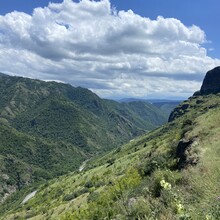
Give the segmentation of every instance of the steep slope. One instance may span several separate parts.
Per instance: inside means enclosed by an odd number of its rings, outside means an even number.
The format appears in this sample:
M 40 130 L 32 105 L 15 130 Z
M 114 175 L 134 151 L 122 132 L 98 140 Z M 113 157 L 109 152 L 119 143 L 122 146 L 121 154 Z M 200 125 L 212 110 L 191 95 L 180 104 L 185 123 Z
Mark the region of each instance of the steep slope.
M 195 99 L 197 96 L 196 103 L 196 104 L 200 104 L 203 103 L 203 99 L 199 96 L 205 96 L 214 94 L 218 94 L 220 91 L 220 67 L 215 67 L 215 68 L 207 72 L 204 79 L 201 87 L 199 91 L 195 92 L 193 96 L 194 96 Z M 168 121 L 170 122 L 179 117 L 183 115 L 189 111 L 190 106 L 187 100 L 186 102 L 183 102 L 172 111 L 169 117 Z M 208 106 L 207 105 L 207 109 L 203 109 L 203 113 L 204 112 L 209 108 L 209 109 L 214 108 L 218 106 L 218 103 L 213 103 L 212 105 Z
M 24 204 L 20 205 L 26 194 L 16 194 L 3 204 L 1 208 L 2 219 L 54 219 L 81 219 L 172 219 L 219 219 L 220 213 L 220 203 L 219 199 L 220 193 L 219 185 L 220 175 L 220 141 L 219 136 L 220 130 L 219 126 L 220 120 L 220 94 L 211 94 L 203 96 L 192 96 L 173 111 L 178 113 L 181 106 L 186 106 L 181 113 L 167 124 L 147 134 L 133 140 L 127 144 L 101 157 L 95 158 L 87 163 L 86 168 L 81 172 L 75 172 L 51 181 L 37 188 L 29 189 L 29 192 L 38 190 L 34 198 Z
M 167 119 L 167 121 L 171 112 L 177 105 L 181 103 L 181 101 L 179 100 L 175 100 L 157 99 L 140 99 L 130 98 L 127 98 L 119 100 L 120 103 L 136 103 L 140 102 L 143 103 L 151 104 L 155 106 L 161 110 Z
M 143 129 L 146 129 L 146 121 L 148 124 L 148 129 L 151 130 L 160 125 L 164 123 L 164 121 L 167 121 L 166 117 L 166 113 L 162 111 L 158 108 L 151 104 L 143 101 L 135 101 L 126 103 L 122 103 L 118 104 L 119 103 L 111 101 L 109 100 L 105 100 L 112 106 L 121 114 L 125 116 L 132 122 L 136 124 L 137 124 L 137 126 Z
M 147 115 L 143 114 L 136 114 L 136 111 L 142 111 L 138 108 L 132 109 L 129 106 L 125 107 L 116 102 L 101 99 L 96 95 L 90 91 L 79 87 L 75 88 L 70 85 L 52 82 L 45 82 L 18 77 L 0 76 L 0 93 L 2 94 L 0 103 L 1 117 L 7 119 L 10 125 L 23 132 L 33 135 L 49 138 L 57 138 L 60 140 L 67 140 L 72 143 L 81 145 L 88 148 L 98 147 L 107 148 L 112 148 L 120 143 L 128 140 L 135 136 L 153 128 L 165 122 L 165 118 L 162 112 L 149 105 L 141 106 Z M 110 139 L 103 142 L 99 142 L 105 136 Z M 97 136 L 98 141 L 88 142 L 94 138 L 93 136 Z M 77 143 L 78 139 L 82 140 L 86 138 L 85 143 Z M 140 121 L 143 126 L 140 127 Z M 135 119 L 133 116 L 135 114 Z
M 182 101 L 162 101 L 160 102 L 154 102 L 153 105 L 154 105 L 164 112 L 166 115 L 168 120 L 170 114 L 175 108 L 175 107 L 179 105 Z
M 47 82 L 19 77 L 13 77 L 2 74 L 0 76 L 0 92 L 1 96 L 0 101 L 0 159 L 1 163 L 0 172 L 0 192 L 2 197 L 15 190 L 20 189 L 26 185 L 44 179 L 48 179 L 68 172 L 77 169 L 83 161 L 95 155 L 108 151 L 145 132 L 152 129 L 165 122 L 165 118 L 160 110 L 147 105 L 141 106 L 146 115 L 137 113 L 140 109 L 124 106 L 116 102 L 101 99 L 95 94 L 88 90 L 80 87 L 76 88 L 66 84 L 53 82 Z
M 38 182 L 44 179 L 49 179 L 55 176 L 61 175 L 66 173 L 70 170 L 74 170 L 78 168 L 79 164 L 87 158 L 87 156 L 79 147 L 60 141 L 47 140 L 22 133 L 11 127 L 6 124 L 1 124 L 0 127 L 0 196 L 0 202 L 14 191 L 19 190 L 26 186 L 35 182 Z

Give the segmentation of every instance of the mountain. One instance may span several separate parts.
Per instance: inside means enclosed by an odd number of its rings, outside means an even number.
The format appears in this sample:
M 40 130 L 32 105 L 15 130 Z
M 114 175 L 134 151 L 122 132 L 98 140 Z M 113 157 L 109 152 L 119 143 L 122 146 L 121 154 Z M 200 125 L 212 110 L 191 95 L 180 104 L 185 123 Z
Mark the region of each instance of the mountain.
M 170 114 L 174 109 L 175 109 L 175 107 L 179 105 L 182 101 L 177 101 L 179 100 L 173 101 L 175 100 L 169 101 L 170 100 L 164 101 L 161 100 L 160 102 L 158 101 L 153 102 L 152 104 L 154 105 L 163 111 L 167 117 L 168 119 Z
M 132 140 L 128 143 L 104 155 L 95 157 L 83 165 L 83 169 L 79 170 L 49 181 L 43 184 L 24 189 L 16 193 L 1 205 L 0 212 L 3 219 L 60 219 L 64 220 L 75 219 L 85 220 L 96 219 L 209 219 L 219 219 L 220 213 L 220 191 L 219 187 L 220 171 L 220 141 L 219 136 L 220 130 L 219 126 L 220 120 L 220 94 L 210 94 L 204 95 L 195 95 L 182 103 L 172 112 L 179 112 L 170 122 L 150 132 Z M 30 192 L 36 192 L 35 196 L 25 203 L 21 203 Z
M 125 98 L 118 101 L 121 103 L 127 103 L 142 102 L 149 103 L 154 105 L 158 108 L 162 110 L 162 111 L 168 119 L 170 114 L 175 107 L 180 103 L 183 101 L 179 100 L 175 100 L 159 99 L 145 99 L 129 98 Z
M 79 87 L 75 88 L 70 85 L 56 82 L 48 82 L 20 77 L 14 77 L 2 74 L 0 76 L 0 149 L 0 192 L 3 199 L 7 195 L 30 184 L 54 177 L 77 169 L 83 161 L 90 158 L 95 155 L 111 150 L 137 136 L 153 129 L 164 123 L 166 119 L 162 111 L 151 104 L 143 103 L 120 103 L 100 98 L 89 90 Z
M 155 103 L 170 103 L 175 102 L 173 103 L 177 102 L 181 102 L 181 100 L 177 100 L 165 99 L 143 99 L 139 98 L 141 99 L 137 98 L 124 98 L 117 101 L 120 102 L 126 102 L 126 103 L 138 101 L 144 102 Z

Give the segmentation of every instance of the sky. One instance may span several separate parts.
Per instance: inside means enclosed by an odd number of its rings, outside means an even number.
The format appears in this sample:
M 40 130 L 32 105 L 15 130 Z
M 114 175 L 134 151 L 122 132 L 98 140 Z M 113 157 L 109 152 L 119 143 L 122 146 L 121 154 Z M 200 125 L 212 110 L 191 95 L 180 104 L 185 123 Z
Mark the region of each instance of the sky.
M 87 88 L 91 90 L 103 98 L 119 99 L 128 97 L 170 99 L 184 99 L 190 96 L 199 89 L 206 72 L 211 69 L 220 65 L 220 30 L 218 26 L 220 19 L 220 0 L 187 0 L 183 1 L 173 0 L 101 0 L 97 1 L 83 0 L 79 1 L 65 0 L 0 0 L 0 72 L 8 74 L 39 79 L 49 81 L 53 80 Z

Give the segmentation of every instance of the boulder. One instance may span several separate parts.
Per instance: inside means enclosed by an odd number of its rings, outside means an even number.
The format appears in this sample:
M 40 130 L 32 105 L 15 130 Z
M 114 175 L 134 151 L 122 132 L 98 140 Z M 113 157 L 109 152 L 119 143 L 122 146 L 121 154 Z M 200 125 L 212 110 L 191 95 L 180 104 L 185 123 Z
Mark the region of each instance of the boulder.
M 193 166 L 197 164 L 199 160 L 199 158 L 198 154 L 197 154 L 195 149 L 198 144 L 198 139 L 196 138 L 188 139 L 184 138 L 179 141 L 176 152 L 176 158 L 178 159 L 177 168 L 180 169 L 186 168 L 189 166 Z

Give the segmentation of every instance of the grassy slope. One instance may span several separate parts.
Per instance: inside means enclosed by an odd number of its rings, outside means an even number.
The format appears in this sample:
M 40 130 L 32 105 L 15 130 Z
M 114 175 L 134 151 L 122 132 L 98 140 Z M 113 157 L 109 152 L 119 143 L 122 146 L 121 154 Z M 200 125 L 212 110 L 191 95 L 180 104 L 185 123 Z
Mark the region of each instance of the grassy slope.
M 143 114 L 139 114 L 140 110 L 136 104 L 125 106 L 113 101 L 103 100 L 87 89 L 79 88 L 75 88 L 70 85 L 53 82 L 47 82 L 19 77 L 12 77 L 5 75 L 0 75 L 0 92 L 1 96 L 0 105 L 0 202 L 6 194 L 23 187 L 28 184 L 44 179 L 48 179 L 68 172 L 77 169 L 83 161 L 96 154 L 106 152 L 140 134 L 154 128 L 165 121 L 165 117 L 161 111 L 148 105 L 142 106 L 142 110 L 150 117 L 144 117 Z
M 125 145 L 103 156 L 88 162 L 86 169 L 81 173 L 72 173 L 50 181 L 46 184 L 39 187 L 36 196 L 24 205 L 19 205 L 25 195 L 17 200 L 13 197 L 14 205 L 10 200 L 1 207 L 2 219 L 30 219 L 34 220 L 41 219 L 63 219 L 63 220 L 74 219 L 119 219 L 219 219 L 220 213 L 220 203 L 219 199 L 220 193 L 219 185 L 220 173 L 220 141 L 219 136 L 220 130 L 219 126 L 220 122 L 220 95 L 211 95 L 203 97 L 193 97 L 180 105 L 187 106 L 184 110 L 180 108 L 175 120 L 155 130 L 148 134 L 136 139 Z M 183 139 L 190 144 L 185 152 L 183 161 L 177 157 L 177 149 Z

